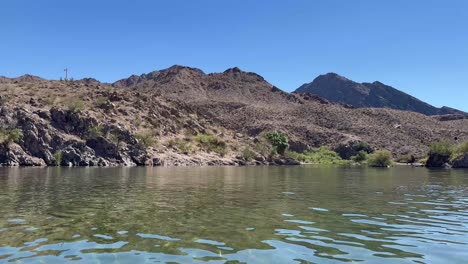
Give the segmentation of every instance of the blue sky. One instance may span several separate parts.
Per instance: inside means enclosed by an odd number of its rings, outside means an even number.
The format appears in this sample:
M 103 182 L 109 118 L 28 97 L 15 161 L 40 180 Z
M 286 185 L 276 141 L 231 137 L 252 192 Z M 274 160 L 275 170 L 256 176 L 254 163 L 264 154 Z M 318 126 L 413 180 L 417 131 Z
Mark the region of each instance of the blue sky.
M 109 82 L 135 74 L 144 73 L 178 64 L 200 68 L 206 72 L 220 72 L 235 66 L 258 73 L 271 83 L 287 91 L 292 91 L 303 83 L 312 81 L 319 74 L 334 72 L 360 82 L 377 80 L 393 86 L 437 106 L 447 105 L 468 111 L 468 0 L 437 1 L 433 0 L 398 0 L 386 1 L 364 0 L 300 0 L 280 1 L 248 0 L 226 1 L 214 0 L 128 1 L 52 0 L 46 1 L 28 0 L 3 0 L 0 4 L 0 75 L 13 77 L 28 73 L 57 80 L 63 73 L 63 68 L 68 67 L 73 78 L 91 77 Z

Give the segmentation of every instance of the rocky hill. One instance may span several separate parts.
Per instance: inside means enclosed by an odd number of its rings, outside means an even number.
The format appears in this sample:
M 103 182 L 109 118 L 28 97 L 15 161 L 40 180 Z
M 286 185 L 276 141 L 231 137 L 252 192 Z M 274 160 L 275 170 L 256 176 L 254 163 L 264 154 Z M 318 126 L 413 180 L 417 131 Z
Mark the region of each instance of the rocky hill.
M 341 143 L 352 141 L 365 141 L 375 149 L 384 148 L 391 150 L 395 155 L 410 154 L 421 156 L 426 153 L 428 144 L 441 140 L 468 140 L 468 120 L 456 118 L 435 118 L 417 113 L 381 108 L 356 108 L 328 101 L 313 95 L 287 93 L 270 84 L 257 74 L 233 68 L 220 73 L 206 74 L 198 69 L 180 66 L 174 66 L 166 69 L 120 80 L 112 84 L 104 84 L 90 78 L 76 81 L 51 81 L 38 78 L 13 79 L 3 78 L 0 84 L 0 124 L 4 143 L 19 130 L 24 136 L 15 143 L 1 144 L 0 163 L 11 165 L 69 165 L 223 165 L 246 164 L 239 156 L 246 149 L 252 149 L 258 163 L 268 163 L 258 146 L 261 132 L 277 130 L 289 135 L 291 149 L 299 151 L 324 145 L 334 147 Z M 201 135 L 211 137 L 209 144 Z
M 399 90 L 380 82 L 366 83 L 358 83 L 334 73 L 327 74 L 318 76 L 313 82 L 305 84 L 298 88 L 294 93 L 309 93 L 317 95 L 331 101 L 351 105 L 355 107 L 368 107 L 389 108 L 417 112 L 427 115 L 464 114 L 464 112 L 448 107 L 437 108 Z

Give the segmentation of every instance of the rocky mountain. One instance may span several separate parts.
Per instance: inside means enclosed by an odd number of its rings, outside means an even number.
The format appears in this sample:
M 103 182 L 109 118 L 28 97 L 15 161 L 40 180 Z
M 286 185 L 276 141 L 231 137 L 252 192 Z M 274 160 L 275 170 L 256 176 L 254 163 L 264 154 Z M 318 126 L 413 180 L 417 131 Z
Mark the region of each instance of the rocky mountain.
M 330 73 L 318 76 L 313 82 L 305 84 L 298 88 L 294 93 L 309 93 L 317 95 L 331 101 L 351 105 L 355 107 L 366 107 L 389 108 L 401 110 L 417 112 L 427 115 L 464 114 L 464 112 L 448 107 L 437 108 L 397 89 L 379 82 L 367 83 L 358 83 L 348 79 L 335 73 Z
M 223 165 L 246 164 L 240 157 L 246 148 L 255 152 L 256 163 L 271 163 L 259 147 L 262 132 L 277 130 L 289 135 L 291 150 L 300 151 L 324 145 L 335 147 L 339 144 L 354 141 L 366 141 L 373 149 L 385 148 L 391 150 L 395 155 L 406 154 L 421 156 L 425 154 L 429 143 L 440 140 L 468 140 L 468 119 L 432 117 L 417 113 L 384 108 L 355 108 L 323 99 L 314 95 L 287 93 L 272 85 L 257 74 L 232 68 L 220 73 L 207 74 L 198 69 L 181 66 L 174 66 L 169 68 L 141 75 L 134 75 L 111 84 L 101 83 L 93 79 L 85 79 L 77 81 L 56 81 L 25 79 L 21 81 L 0 83 L 0 124 L 3 142 L 14 137 L 17 128 L 24 134 L 19 141 L 0 144 L 0 163 L 12 165 L 52 165 L 56 164 L 69 165 Z M 212 146 L 207 146 L 196 137 L 201 134 L 213 136 Z

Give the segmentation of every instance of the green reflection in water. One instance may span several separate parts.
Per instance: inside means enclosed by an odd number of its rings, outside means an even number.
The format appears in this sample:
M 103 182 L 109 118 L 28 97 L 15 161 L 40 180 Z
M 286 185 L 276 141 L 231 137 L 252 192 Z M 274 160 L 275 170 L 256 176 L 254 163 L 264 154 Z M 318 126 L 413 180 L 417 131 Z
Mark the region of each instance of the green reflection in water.
M 464 263 L 468 258 L 468 170 L 428 170 L 421 168 L 400 167 L 387 169 L 301 166 L 303 167 L 269 167 L 147 168 L 0 168 L 0 262 L 37 263 L 153 263 L 157 262 L 250 263 L 328 263 L 356 261 L 387 263 Z

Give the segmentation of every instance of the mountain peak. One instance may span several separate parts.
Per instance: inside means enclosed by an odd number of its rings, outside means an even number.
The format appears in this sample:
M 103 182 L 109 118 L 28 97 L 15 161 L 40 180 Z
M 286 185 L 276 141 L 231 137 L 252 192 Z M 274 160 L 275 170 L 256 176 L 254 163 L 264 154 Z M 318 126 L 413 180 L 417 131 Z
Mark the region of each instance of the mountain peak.
M 458 110 L 446 108 L 440 109 L 424 102 L 412 96 L 392 87 L 378 81 L 371 83 L 359 83 L 348 79 L 335 73 L 328 73 L 315 78 L 312 83 L 307 83 L 299 87 L 294 93 L 309 93 L 317 95 L 333 102 L 351 105 L 355 107 L 366 107 L 389 108 L 408 111 L 418 112 L 427 115 L 433 115 L 456 112 Z
M 13 79 L 14 80 L 20 82 L 39 82 L 44 81 L 46 80 L 40 77 L 29 74 L 24 74 L 26 75 L 23 75 Z
M 316 79 L 324 78 L 331 79 L 337 79 L 343 81 L 350 81 L 350 80 L 343 76 L 333 72 L 331 72 L 321 75 L 319 75 Z
M 202 75 L 205 75 L 205 73 L 201 70 L 200 69 L 186 66 L 178 65 L 174 65 L 164 70 L 159 71 L 162 72 L 166 72 L 177 73 L 185 71 L 194 73 Z

